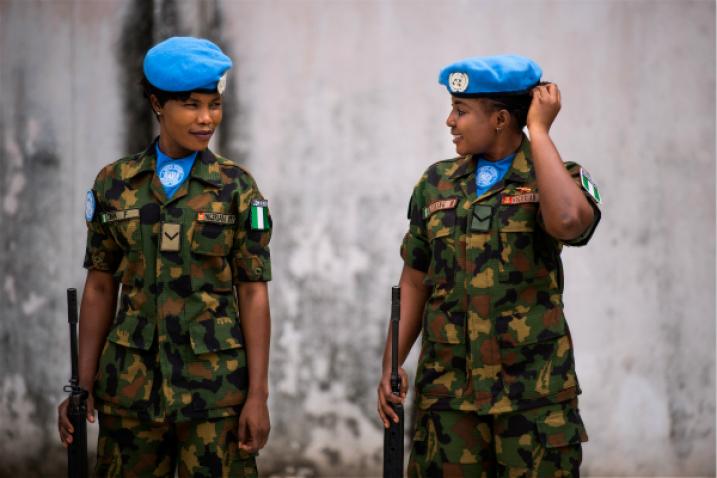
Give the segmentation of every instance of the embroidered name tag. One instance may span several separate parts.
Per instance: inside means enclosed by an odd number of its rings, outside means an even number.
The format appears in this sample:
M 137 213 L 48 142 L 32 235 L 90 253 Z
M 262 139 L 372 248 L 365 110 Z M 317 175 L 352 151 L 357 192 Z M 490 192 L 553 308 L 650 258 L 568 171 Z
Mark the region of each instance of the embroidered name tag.
M 539 202 L 539 193 L 528 193 L 512 196 L 503 196 L 501 202 L 505 205 L 510 205 L 526 203 L 534 203 Z
M 456 207 L 459 198 L 449 198 L 435 201 L 426 207 L 425 207 L 423 211 L 423 215 L 424 219 L 427 218 L 434 213 L 441 210 L 451 209 Z
M 222 224 L 234 224 L 237 218 L 233 215 L 217 213 L 207 212 L 198 212 L 197 217 L 197 222 L 208 222 Z
M 139 209 L 133 208 L 135 209 L 130 209 L 114 211 L 102 213 L 101 217 L 101 221 L 103 224 L 130 219 L 139 218 L 140 214 Z

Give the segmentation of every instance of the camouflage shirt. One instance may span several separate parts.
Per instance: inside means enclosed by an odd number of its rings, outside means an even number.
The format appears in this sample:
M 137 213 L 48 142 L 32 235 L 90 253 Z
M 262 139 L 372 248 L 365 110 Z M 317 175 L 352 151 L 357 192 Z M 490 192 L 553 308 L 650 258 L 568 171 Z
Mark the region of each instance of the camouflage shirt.
M 252 177 L 237 165 L 206 150 L 198 154 L 189 177 L 169 201 L 155 172 L 156 154 L 154 144 L 142 153 L 121 159 L 103 168 L 97 177 L 93 190 L 97 208 L 89 219 L 85 268 L 112 273 L 121 285 L 118 309 L 99 360 L 94 393 L 99 410 L 109 414 L 131 416 L 151 420 L 182 420 L 234 415 L 239 412 L 248 388 L 247 362 L 234 285 L 237 281 L 268 281 L 271 277 L 269 250 L 271 223 L 266 203 Z
M 563 313 L 563 273 L 560 255 L 563 243 L 550 236 L 544 229 L 538 201 L 539 196 L 528 141 L 525 137 L 505 178 L 481 196 L 476 196 L 475 172 L 476 161 L 470 156 L 438 162 L 427 170 L 414 189 L 409 209 L 410 226 L 401 248 L 401 255 L 408 266 L 426 273 L 425 282 L 431 291 L 423 313 L 422 340 L 416 382 L 419 405 L 422 409 L 475 411 L 481 414 L 495 414 L 565 401 L 579 394 L 570 335 Z M 587 192 L 595 211 L 594 222 L 582 236 L 566 244 L 582 245 L 588 242 L 600 218 L 600 210 Z M 579 185 L 581 169 L 576 163 L 565 163 L 566 167 Z

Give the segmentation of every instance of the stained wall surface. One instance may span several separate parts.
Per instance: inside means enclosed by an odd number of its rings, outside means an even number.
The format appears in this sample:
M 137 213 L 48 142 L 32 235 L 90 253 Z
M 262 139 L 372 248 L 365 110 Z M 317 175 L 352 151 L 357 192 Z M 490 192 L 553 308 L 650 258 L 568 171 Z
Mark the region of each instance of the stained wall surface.
M 576 346 L 577 368 L 582 387 L 581 408 L 588 431 L 583 470 L 587 476 L 715 476 L 715 3 L 710 1 L 506 2 L 348 1 L 1 0 L 0 5 L 0 476 L 63 476 L 64 453 L 57 440 L 55 412 L 69 374 L 64 288 L 82 288 L 84 243 L 83 197 L 100 167 L 143 144 L 152 133 L 135 77 L 146 46 L 173 33 L 214 37 L 235 58 L 223 128 L 213 147 L 246 165 L 269 200 L 275 226 L 273 242 L 271 393 L 272 436 L 258 461 L 264 476 L 379 476 L 383 433 L 375 414 L 375 394 L 389 309 L 389 295 L 403 265 L 397 251 L 406 226 L 405 212 L 412 187 L 428 164 L 454 155 L 445 121 L 450 97 L 436 82 L 438 70 L 450 61 L 470 55 L 516 52 L 535 58 L 562 90 L 563 108 L 551 133 L 565 160 L 576 160 L 589 169 L 604 195 L 603 220 L 589 247 L 565 250 L 566 312 Z M 414 374 L 415 349 L 406 366 Z

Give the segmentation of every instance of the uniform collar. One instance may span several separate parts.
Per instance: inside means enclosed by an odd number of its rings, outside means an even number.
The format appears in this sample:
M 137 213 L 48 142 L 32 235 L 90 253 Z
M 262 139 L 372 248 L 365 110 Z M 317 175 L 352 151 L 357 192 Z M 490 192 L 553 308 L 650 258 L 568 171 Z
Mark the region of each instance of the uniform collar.
M 215 155 L 207 148 L 197 154 L 194 165 L 191 172 L 191 178 L 197 179 L 214 186 L 221 187 L 220 171 L 219 164 Z M 158 136 L 149 146 L 132 161 L 128 164 L 124 176 L 130 179 L 144 172 L 154 172 L 156 165 L 156 153 L 155 146 L 158 140 Z
M 502 181 L 506 182 L 525 183 L 533 181 L 535 177 L 530 151 L 530 142 L 524 134 L 521 143 L 510 168 Z M 477 156 L 472 155 L 468 155 L 459 159 L 455 164 L 452 169 L 447 172 L 450 179 L 457 179 L 470 174 L 475 174 L 477 163 Z

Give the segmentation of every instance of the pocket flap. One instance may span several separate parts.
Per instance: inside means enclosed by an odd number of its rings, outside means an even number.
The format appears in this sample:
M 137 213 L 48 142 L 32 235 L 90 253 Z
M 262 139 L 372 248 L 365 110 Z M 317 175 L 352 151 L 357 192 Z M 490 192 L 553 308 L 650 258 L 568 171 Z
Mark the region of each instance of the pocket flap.
M 239 348 L 243 346 L 244 340 L 240 323 L 234 318 L 225 316 L 223 317 L 214 317 L 209 314 L 203 314 L 203 316 L 192 322 L 189 327 L 191 346 L 195 354 L 201 354 L 209 352 Z
M 214 256 L 220 256 L 224 257 L 228 255 L 232 246 L 233 238 L 233 229 L 230 225 L 214 222 L 196 222 L 192 238 L 192 252 L 205 255 Z
M 576 409 L 570 407 L 562 410 L 556 410 L 549 412 L 543 417 L 536 422 L 537 432 L 539 439 L 545 448 L 552 448 L 561 447 L 578 444 L 582 442 L 586 442 L 588 438 L 582 420 L 579 413 Z
M 120 310 L 107 338 L 111 342 L 127 347 L 145 350 L 149 350 L 153 342 L 155 333 L 155 326 L 145 317 L 141 316 L 138 312 L 132 311 Z

